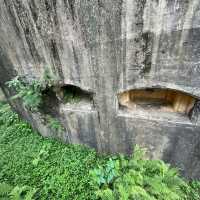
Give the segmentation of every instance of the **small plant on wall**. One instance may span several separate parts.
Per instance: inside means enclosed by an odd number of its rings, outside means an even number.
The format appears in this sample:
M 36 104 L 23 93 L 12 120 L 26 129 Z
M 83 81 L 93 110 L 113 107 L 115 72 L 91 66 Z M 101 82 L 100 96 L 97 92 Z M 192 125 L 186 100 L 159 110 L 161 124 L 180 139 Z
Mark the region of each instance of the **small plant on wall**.
M 48 126 L 52 131 L 59 132 L 63 132 L 64 130 L 64 128 L 60 122 L 61 121 L 59 121 L 55 118 L 49 115 L 46 116 Z
M 80 96 L 79 96 L 73 92 L 71 91 L 64 91 L 64 102 L 67 103 L 76 103 L 80 102 L 81 99 Z
M 12 98 L 13 99 L 21 98 L 25 107 L 26 107 L 33 111 L 37 109 L 41 103 L 42 99 L 42 87 L 41 83 L 35 80 L 31 81 L 33 82 L 28 83 L 18 76 L 11 80 L 12 81 L 7 82 L 8 87 L 13 88 L 15 89 L 16 93 Z
M 43 93 L 46 89 L 54 87 L 56 88 L 56 86 L 58 83 L 59 79 L 55 76 L 48 70 L 46 69 L 43 75 L 43 76 L 42 80 L 37 80 L 29 81 L 28 83 L 24 77 L 20 77 L 18 76 L 11 80 L 11 81 L 7 82 L 8 87 L 11 88 L 15 89 L 16 95 L 15 95 L 11 98 L 12 100 L 17 99 L 22 99 L 23 105 L 27 108 L 33 112 L 38 111 L 39 108 L 41 108 L 43 101 Z M 47 123 L 47 125 L 52 131 L 57 132 L 62 132 L 64 131 L 64 127 L 62 125 L 58 120 L 47 113 L 44 113 L 44 118 Z
M 13 96 L 12 99 L 18 99 L 18 98 L 22 99 L 24 106 L 31 110 L 32 111 L 37 111 L 42 102 L 42 91 L 43 91 L 47 88 L 49 88 L 56 84 L 57 83 L 59 79 L 55 76 L 46 68 L 46 69 L 44 72 L 42 80 L 37 80 L 27 81 L 24 77 L 20 77 L 18 76 L 13 79 L 12 80 L 7 82 L 8 87 L 11 88 L 15 89 L 16 93 L 17 94 Z

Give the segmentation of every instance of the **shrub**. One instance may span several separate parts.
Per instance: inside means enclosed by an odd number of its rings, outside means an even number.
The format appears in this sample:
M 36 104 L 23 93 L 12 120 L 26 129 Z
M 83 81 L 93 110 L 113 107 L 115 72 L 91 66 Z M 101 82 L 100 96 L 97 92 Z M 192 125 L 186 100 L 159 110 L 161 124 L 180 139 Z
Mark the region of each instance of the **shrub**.
M 37 190 L 33 188 L 26 186 L 17 186 L 13 188 L 13 187 L 5 183 L 0 183 L 0 199 L 7 200 L 32 200 L 34 198 L 34 194 L 35 196 Z
M 191 181 L 183 187 L 183 190 L 186 195 L 185 200 L 200 200 L 200 182 L 198 181 Z
M 35 80 L 29 83 L 25 82 L 25 81 L 20 79 L 19 77 L 15 77 L 14 79 L 8 82 L 7 81 L 8 87 L 13 88 L 16 90 L 16 95 L 11 98 L 14 99 L 21 98 L 23 102 L 24 106 L 25 106 L 31 110 L 37 110 L 42 101 L 42 87 L 41 83 Z
M 42 91 L 55 85 L 58 84 L 59 80 L 57 76 L 53 75 L 48 68 L 45 68 L 44 74 L 43 75 L 42 80 L 36 80 L 28 81 L 23 77 L 16 76 L 15 78 L 7 82 L 8 87 L 11 88 L 15 89 L 16 95 L 13 96 L 12 99 L 16 99 L 18 98 L 22 99 L 24 106 L 28 108 L 33 111 L 37 111 L 42 102 Z
M 167 164 L 160 160 L 152 160 L 144 159 L 144 151 L 137 146 L 136 145 L 133 155 L 128 159 L 122 156 L 114 160 L 109 160 L 105 167 L 100 167 L 89 172 L 92 180 L 91 183 L 96 190 L 96 197 L 105 200 L 159 200 L 179 200 L 188 199 L 187 194 L 191 194 L 191 187 L 179 176 L 178 171 L 174 168 L 172 168 Z M 186 195 L 185 189 L 186 188 L 189 190 Z M 200 194 L 197 192 L 196 197 Z M 198 198 L 193 199 L 197 200 Z

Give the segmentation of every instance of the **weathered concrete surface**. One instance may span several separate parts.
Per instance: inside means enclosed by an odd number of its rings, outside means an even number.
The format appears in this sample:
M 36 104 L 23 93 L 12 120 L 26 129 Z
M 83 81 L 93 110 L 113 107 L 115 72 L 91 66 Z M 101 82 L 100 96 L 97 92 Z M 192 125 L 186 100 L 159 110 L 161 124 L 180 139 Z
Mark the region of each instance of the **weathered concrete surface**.
M 138 143 L 148 148 L 153 158 L 162 158 L 180 168 L 186 177 L 195 178 L 200 178 L 200 127 L 188 119 L 180 120 L 173 118 L 167 118 L 161 113 L 151 117 L 121 113 L 118 108 L 117 93 L 131 89 L 151 87 L 168 88 L 179 90 L 200 98 L 200 0 L 195 0 L 83 0 L 0 0 L 0 84 L 7 96 L 11 95 L 11 91 L 5 86 L 5 82 L 17 75 L 26 75 L 27 79 L 40 79 L 46 66 L 50 67 L 52 71 L 60 77 L 63 85 L 70 84 L 78 86 L 82 89 L 90 91 L 94 94 L 93 99 L 94 107 L 90 110 L 78 107 L 74 108 L 63 108 L 63 105 L 58 105 L 56 115 L 66 128 L 66 132 L 56 136 L 67 142 L 84 143 L 96 148 L 100 151 L 109 152 L 121 152 L 130 153 L 134 144 Z M 49 129 L 45 126 L 38 114 L 31 113 L 21 106 L 20 102 L 14 102 L 13 107 L 27 119 L 45 136 L 53 136 Z
M 0 101 L 5 101 L 5 97 L 1 89 L 0 90 Z

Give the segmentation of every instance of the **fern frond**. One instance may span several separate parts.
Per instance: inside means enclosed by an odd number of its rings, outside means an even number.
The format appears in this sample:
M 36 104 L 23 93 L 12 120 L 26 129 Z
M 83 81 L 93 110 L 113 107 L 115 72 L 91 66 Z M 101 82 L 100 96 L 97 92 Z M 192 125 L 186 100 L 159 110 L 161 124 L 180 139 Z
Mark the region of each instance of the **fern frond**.
M 11 200 L 21 200 L 21 197 L 22 193 L 27 191 L 28 189 L 28 187 L 27 186 L 23 186 L 21 187 L 18 186 L 14 187 L 14 188 L 11 192 L 10 194 Z
M 27 193 L 24 199 L 25 200 L 32 200 L 34 196 L 37 191 L 34 187 L 33 189 L 32 189 L 29 191 Z
M 4 197 L 8 195 L 9 195 L 10 191 L 11 193 L 12 188 L 13 187 L 8 184 L 4 183 L 0 183 L 0 197 Z
M 103 200 L 115 200 L 115 199 L 114 195 L 111 189 L 108 188 L 104 190 L 99 190 L 97 193 L 96 191 L 97 197 L 99 197 Z

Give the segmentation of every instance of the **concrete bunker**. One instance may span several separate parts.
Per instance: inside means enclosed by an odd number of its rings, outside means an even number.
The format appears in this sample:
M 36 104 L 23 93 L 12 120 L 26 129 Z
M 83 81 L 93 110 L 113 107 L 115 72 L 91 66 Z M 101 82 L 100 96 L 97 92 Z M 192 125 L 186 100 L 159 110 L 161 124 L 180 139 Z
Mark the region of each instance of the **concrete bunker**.
M 43 105 L 40 107 L 48 112 L 45 113 L 58 113 L 59 111 L 59 107 L 62 105 L 63 108 L 71 108 L 72 110 L 76 109 L 77 110 L 82 110 L 86 109 L 87 110 L 91 110 L 94 108 L 93 97 L 93 93 L 92 93 L 88 91 L 84 90 L 77 86 L 69 84 L 65 85 L 57 86 L 53 86 L 44 90 L 42 95 L 43 101 Z
M 63 103 L 77 103 L 84 102 L 89 104 L 92 103 L 93 99 L 93 97 L 92 93 L 89 92 L 84 90 L 77 86 L 71 85 L 66 85 L 61 87 L 59 93 L 60 91 L 60 98 L 62 99 Z
M 150 88 L 147 88 L 143 89 L 135 89 L 123 92 L 118 95 L 119 109 L 120 110 L 124 111 L 137 112 L 137 113 L 142 111 L 143 113 L 145 112 L 149 114 L 153 113 L 158 115 L 162 113 L 169 113 L 173 114 L 177 116 L 184 116 L 190 119 L 191 119 L 196 103 L 198 100 L 197 98 L 190 95 L 186 93 L 180 91 L 169 89 Z

